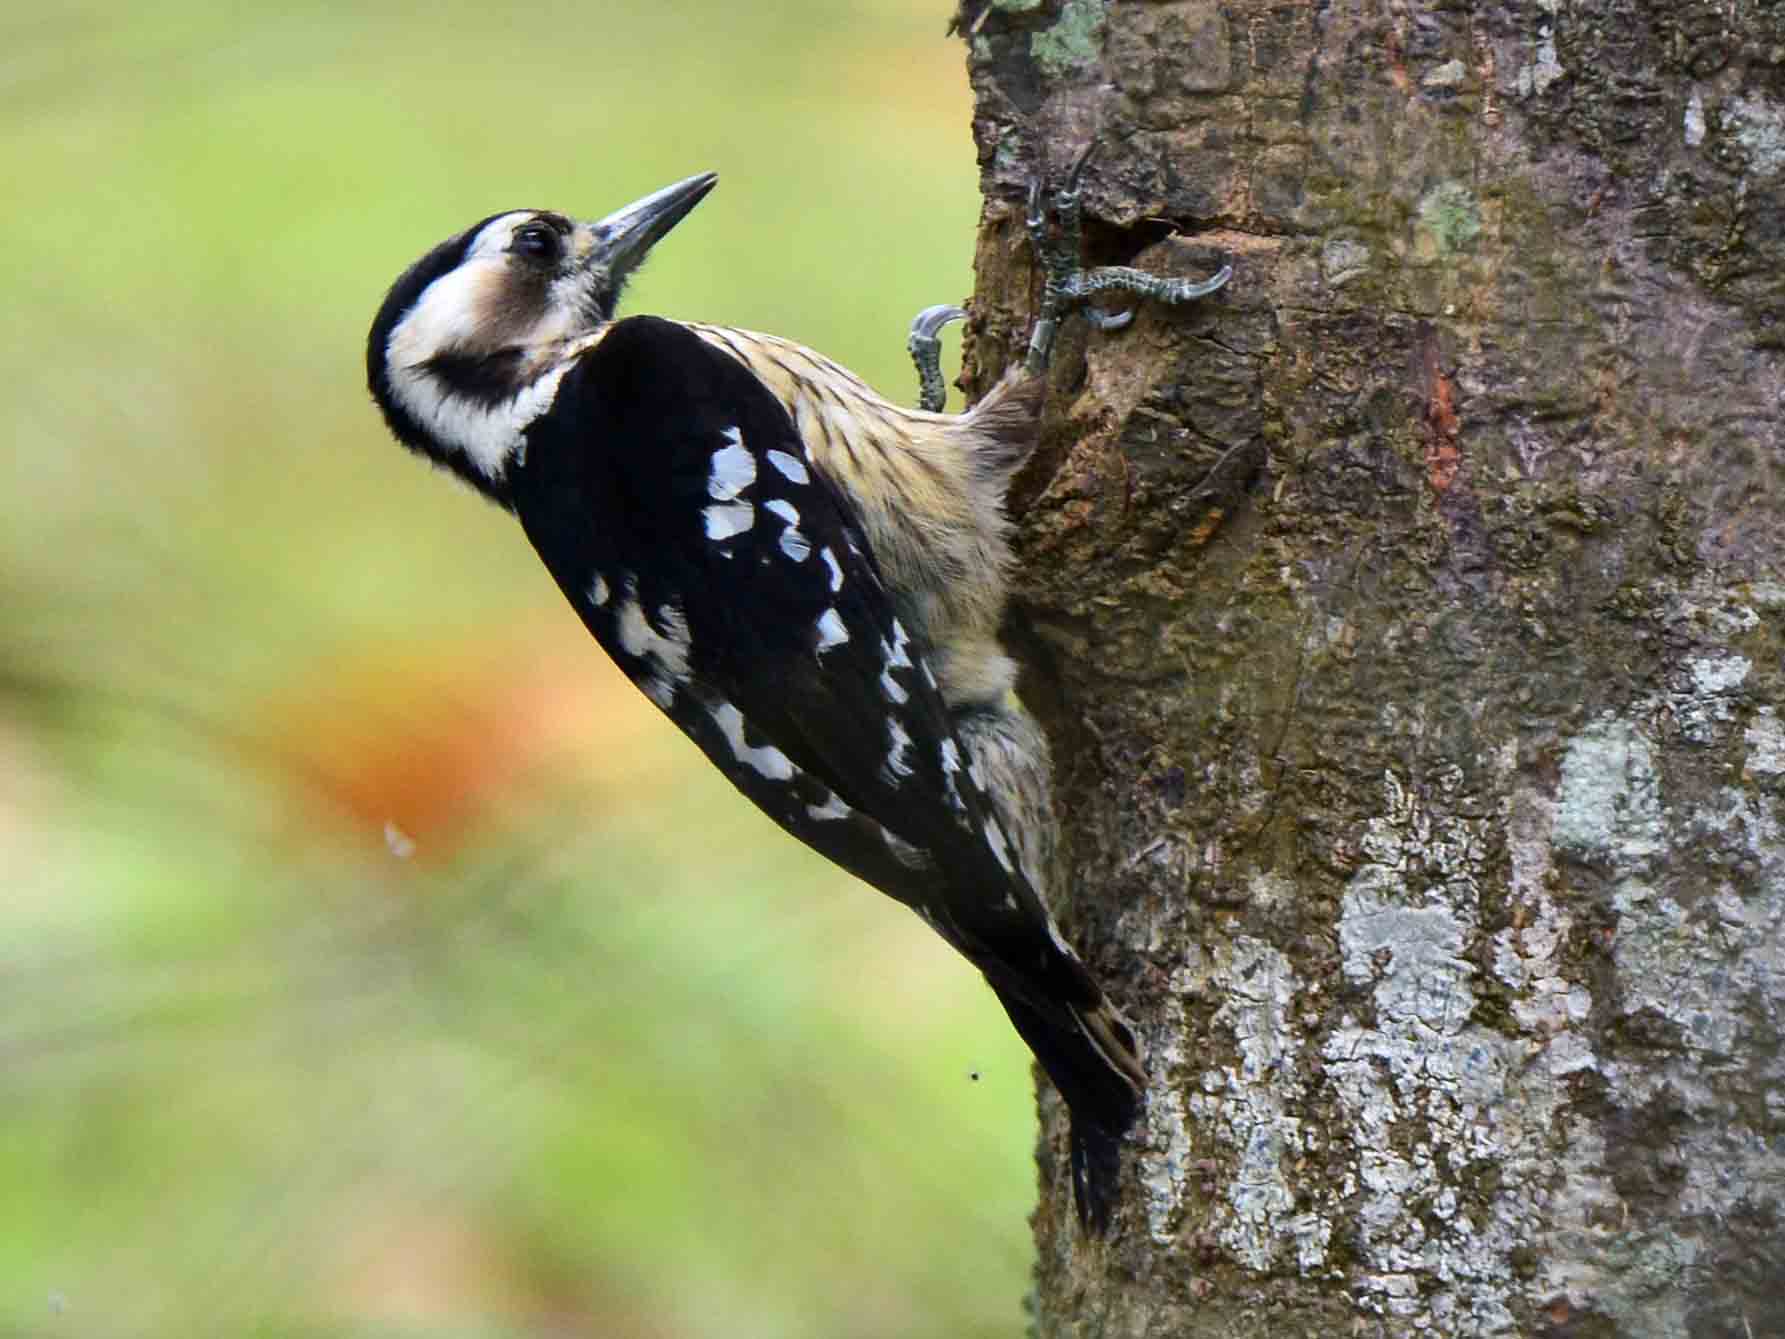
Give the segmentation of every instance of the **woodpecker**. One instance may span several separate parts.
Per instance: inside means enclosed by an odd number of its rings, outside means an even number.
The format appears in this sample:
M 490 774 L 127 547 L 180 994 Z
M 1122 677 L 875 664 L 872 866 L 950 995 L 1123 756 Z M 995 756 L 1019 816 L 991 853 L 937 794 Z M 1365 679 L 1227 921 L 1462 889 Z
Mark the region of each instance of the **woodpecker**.
M 1045 900 L 1056 835 L 1046 737 L 1014 693 L 1016 669 L 997 638 L 1011 566 L 1004 493 L 1035 444 L 1048 348 L 1060 314 L 1106 286 L 1179 302 L 1218 289 L 1230 271 L 1200 284 L 1077 267 L 1079 159 L 1058 198 L 1052 228 L 1037 179 L 1027 218 L 1045 265 L 1042 312 L 1027 360 L 965 414 L 942 414 L 935 332 L 962 311 L 932 307 L 916 321 L 910 344 L 924 383 L 920 409 L 896 407 L 833 361 L 786 339 L 716 325 L 615 314 L 622 288 L 649 251 L 711 191 L 716 175 L 696 174 L 592 223 L 530 208 L 492 215 L 438 245 L 397 278 L 372 325 L 366 354 L 369 389 L 394 437 L 514 515 L 568 601 L 613 660 L 743 794 L 798 840 L 915 911 L 980 971 L 1069 1108 L 1071 1166 L 1080 1222 L 1102 1232 L 1115 1196 L 1120 1141 L 1137 1115 L 1148 1081 L 1130 1028 L 1056 927 Z

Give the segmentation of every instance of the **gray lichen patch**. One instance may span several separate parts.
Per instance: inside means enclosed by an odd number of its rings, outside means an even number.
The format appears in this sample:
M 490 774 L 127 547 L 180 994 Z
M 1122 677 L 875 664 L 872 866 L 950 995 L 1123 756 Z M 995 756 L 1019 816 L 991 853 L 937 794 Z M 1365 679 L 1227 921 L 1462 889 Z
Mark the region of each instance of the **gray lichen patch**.
M 1030 40 L 1031 57 L 1045 76 L 1053 78 L 1096 63 L 1101 53 L 1105 23 L 1105 5 L 1102 0 L 1064 0 L 1059 17 L 1051 27 L 1033 34 Z
M 1444 257 L 1466 248 L 1482 231 L 1482 221 L 1479 203 L 1470 188 L 1460 182 L 1450 181 L 1435 185 L 1421 197 L 1418 208 L 1417 250 L 1422 257 L 1433 258 Z
M 1541 1218 L 1537 1170 L 1547 1162 L 1544 1128 L 1557 1106 L 1553 1075 L 1541 1054 L 1531 1074 L 1520 1073 L 1529 1061 L 1520 1044 L 1473 1021 L 1478 997 L 1477 971 L 1468 953 L 1479 932 L 1489 821 L 1434 811 L 1391 772 L 1384 777 L 1385 812 L 1368 822 L 1361 845 L 1367 859 L 1346 886 L 1338 929 L 1345 977 L 1370 992 L 1371 1016 L 1347 1015 L 1321 1048 L 1327 1077 L 1355 1133 L 1356 1154 L 1338 1189 L 1351 1213 L 1350 1237 L 1359 1258 L 1352 1291 L 1362 1309 L 1451 1335 L 1514 1333 L 1520 1251 Z M 1517 1105 L 1506 1100 L 1515 1082 L 1526 1089 Z
M 1771 777 L 1785 774 L 1785 727 L 1774 708 L 1767 707 L 1760 710 L 1745 731 L 1744 740 L 1746 746 L 1745 771 L 1752 776 Z
M 1725 126 L 1747 155 L 1750 168 L 1756 175 L 1773 176 L 1785 172 L 1785 107 L 1758 95 L 1733 97 L 1724 109 Z
M 1213 1214 L 1215 1236 L 1234 1258 L 1255 1270 L 1268 1271 L 1287 1264 L 1305 1275 L 1325 1264 L 1333 1228 L 1330 1215 L 1298 1210 L 1293 1170 L 1312 1149 L 1309 1133 L 1291 1110 L 1303 1094 L 1301 1045 L 1291 1011 L 1302 989 L 1286 957 L 1266 943 L 1243 936 L 1212 956 L 1206 988 L 1222 1002 L 1212 1022 L 1231 1034 L 1238 1062 L 1205 1070 L 1186 1108 L 1201 1128 L 1212 1129 L 1234 1158 L 1234 1170 L 1224 1189 L 1225 1205 Z
M 1627 722 L 1607 716 L 1576 735 L 1564 756 L 1555 827 L 1555 842 L 1590 859 L 1606 859 L 1621 863 L 1645 860 L 1663 849 L 1658 776 L 1653 747 L 1645 735 Z

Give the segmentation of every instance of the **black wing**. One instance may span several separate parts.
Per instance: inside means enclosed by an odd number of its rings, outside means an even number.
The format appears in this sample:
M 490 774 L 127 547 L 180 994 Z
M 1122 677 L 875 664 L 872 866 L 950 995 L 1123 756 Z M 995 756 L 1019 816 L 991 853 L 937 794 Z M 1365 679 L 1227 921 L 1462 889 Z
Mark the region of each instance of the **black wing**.
M 566 379 L 553 411 L 533 427 L 513 484 L 516 510 L 542 558 L 605 650 L 742 791 L 792 833 L 890 894 L 931 914 L 967 950 L 978 935 L 1046 923 L 1040 901 L 1014 864 L 1011 845 L 973 781 L 921 647 L 899 620 L 863 538 L 831 483 L 812 467 L 787 412 L 743 364 L 674 322 L 635 317 L 618 324 Z
M 1074 1112 L 1074 1160 L 1082 1210 L 1095 1220 L 1106 1210 L 1118 1139 L 1138 1106 L 1131 1038 L 1084 967 L 1060 939 L 970 769 L 920 645 L 900 620 L 849 505 L 809 460 L 789 414 L 742 362 L 675 323 L 640 316 L 619 323 L 565 376 L 551 412 L 533 424 L 512 483 L 515 510 L 547 567 L 607 652 L 751 801 L 811 848 L 916 910 L 983 972 Z

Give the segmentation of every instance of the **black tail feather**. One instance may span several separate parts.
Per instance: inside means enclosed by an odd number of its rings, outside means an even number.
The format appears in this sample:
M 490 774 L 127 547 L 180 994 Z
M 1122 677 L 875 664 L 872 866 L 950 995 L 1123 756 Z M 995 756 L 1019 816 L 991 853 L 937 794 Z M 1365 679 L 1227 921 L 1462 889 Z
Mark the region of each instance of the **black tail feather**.
M 1059 1019 L 1045 1014 L 1009 990 L 993 987 L 1012 1023 L 1064 1099 L 1071 1114 L 1070 1153 L 1074 1195 L 1081 1226 L 1099 1236 L 1106 1230 L 1119 1189 L 1121 1141 L 1138 1114 L 1142 1097 L 1132 1075 L 1142 1073 L 1128 1031 L 1105 1000 L 1083 1013 L 1061 1006 Z M 1110 1047 L 1124 1048 L 1121 1055 L 1109 1054 Z

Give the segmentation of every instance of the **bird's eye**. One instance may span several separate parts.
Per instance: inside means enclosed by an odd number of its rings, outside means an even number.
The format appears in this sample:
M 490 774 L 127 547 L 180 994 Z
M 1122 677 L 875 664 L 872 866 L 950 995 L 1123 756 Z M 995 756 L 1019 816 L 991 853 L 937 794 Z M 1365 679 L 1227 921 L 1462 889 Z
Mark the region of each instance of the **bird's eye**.
M 559 253 L 559 240 L 555 231 L 543 224 L 530 224 L 519 229 L 514 235 L 511 245 L 512 251 L 531 260 L 544 261 L 555 260 Z

